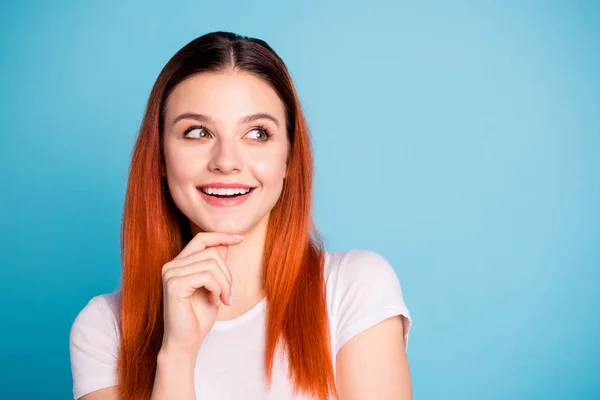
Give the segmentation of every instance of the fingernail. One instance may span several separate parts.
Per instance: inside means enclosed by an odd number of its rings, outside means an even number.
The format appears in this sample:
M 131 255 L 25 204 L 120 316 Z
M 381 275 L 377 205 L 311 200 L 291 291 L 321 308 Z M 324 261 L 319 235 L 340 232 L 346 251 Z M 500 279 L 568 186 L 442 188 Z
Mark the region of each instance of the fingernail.
M 236 234 L 234 235 L 233 236 L 233 237 L 238 239 L 243 240 L 244 238 L 242 235 Z
M 235 288 L 232 284 L 231 291 L 232 298 L 235 298 Z
M 232 296 L 230 293 L 229 300 L 229 305 L 231 305 L 232 301 Z

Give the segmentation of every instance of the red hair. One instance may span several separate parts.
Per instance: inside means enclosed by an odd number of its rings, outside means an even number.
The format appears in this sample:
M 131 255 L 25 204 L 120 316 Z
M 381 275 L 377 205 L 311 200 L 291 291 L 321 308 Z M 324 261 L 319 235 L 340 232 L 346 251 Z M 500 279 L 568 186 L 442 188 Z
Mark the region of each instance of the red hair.
M 318 399 L 337 398 L 329 333 L 324 275 L 325 253 L 320 235 L 314 225 L 311 214 L 313 164 L 309 130 L 290 76 L 282 60 L 264 41 L 224 32 L 213 32 L 195 39 L 176 53 L 162 70 L 153 86 L 132 155 L 123 214 L 121 244 L 122 260 L 121 319 L 120 323 L 121 337 L 118 364 L 120 400 L 148 399 L 151 395 L 156 369 L 157 356 L 161 346 L 164 326 L 161 269 L 164 264 L 177 256 L 191 237 L 189 223 L 173 202 L 163 176 L 162 130 L 165 100 L 175 85 L 195 73 L 235 69 L 252 73 L 268 82 L 278 94 L 285 106 L 287 134 L 290 145 L 286 177 L 281 195 L 270 214 L 263 254 L 264 285 L 267 302 L 266 348 L 264 364 L 267 381 L 271 383 L 273 359 L 280 344 L 289 359 L 289 375 L 295 389 Z

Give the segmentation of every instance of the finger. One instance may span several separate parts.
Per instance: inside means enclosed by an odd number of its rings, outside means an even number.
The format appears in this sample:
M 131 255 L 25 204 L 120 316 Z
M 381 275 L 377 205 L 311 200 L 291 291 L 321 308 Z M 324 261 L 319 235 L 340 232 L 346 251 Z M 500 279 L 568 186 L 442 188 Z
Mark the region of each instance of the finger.
M 227 259 L 227 255 L 229 246 L 222 245 L 218 245 L 214 247 L 218 253 L 221 259 L 225 261 Z
M 214 292 L 210 292 L 210 296 L 211 302 L 217 306 L 218 306 L 221 304 L 220 295 Z
M 208 270 L 187 275 L 174 277 L 168 281 L 167 288 L 167 293 L 172 296 L 176 296 L 180 298 L 189 298 L 197 289 L 204 288 L 210 292 L 220 296 L 222 288 L 218 281 L 215 278 Z
M 200 272 L 205 271 L 210 272 L 222 287 L 222 292 L 223 302 L 228 305 L 230 305 L 230 296 L 232 292 L 231 283 L 224 272 L 215 259 L 210 258 L 205 260 L 199 261 L 166 271 L 163 277 L 163 281 L 167 282 L 173 278 L 191 275 Z
M 233 234 L 214 232 L 200 232 L 193 237 L 192 239 L 174 259 L 178 259 L 187 256 L 192 253 L 209 247 L 221 245 L 232 245 L 239 244 L 244 238 L 240 235 L 233 236 Z
M 164 280 L 165 275 L 170 269 L 179 268 L 200 261 L 212 259 L 216 260 L 218 264 L 226 275 L 228 280 L 231 285 L 232 281 L 232 275 L 229 269 L 225 263 L 224 259 L 222 259 L 217 249 L 218 245 L 217 247 L 211 247 L 191 254 L 187 256 L 180 259 L 173 260 L 165 265 L 162 272 Z

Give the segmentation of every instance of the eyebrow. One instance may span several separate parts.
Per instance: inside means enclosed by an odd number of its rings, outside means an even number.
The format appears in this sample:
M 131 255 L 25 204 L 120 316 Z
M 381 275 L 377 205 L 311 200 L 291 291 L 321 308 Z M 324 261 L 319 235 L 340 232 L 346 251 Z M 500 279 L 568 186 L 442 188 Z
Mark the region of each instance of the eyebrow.
M 268 113 L 258 113 L 243 117 L 239 119 L 238 123 L 242 124 L 254 121 L 261 119 L 267 119 L 273 121 L 279 129 L 280 125 L 279 120 L 272 115 Z M 193 113 L 187 112 L 189 113 L 184 113 L 178 116 L 174 119 L 173 124 L 174 126 L 179 120 L 186 119 L 193 119 L 201 122 L 210 123 L 214 123 L 214 120 L 210 116 L 203 114 Z

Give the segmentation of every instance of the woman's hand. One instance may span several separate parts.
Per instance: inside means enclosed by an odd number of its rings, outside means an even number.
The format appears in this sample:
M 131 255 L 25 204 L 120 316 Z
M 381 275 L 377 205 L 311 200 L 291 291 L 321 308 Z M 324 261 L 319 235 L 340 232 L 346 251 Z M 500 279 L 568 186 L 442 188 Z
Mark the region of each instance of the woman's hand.
M 184 356 L 196 357 L 202 342 L 214 324 L 220 302 L 230 306 L 233 291 L 231 274 L 225 262 L 228 246 L 238 244 L 243 240 L 242 236 L 223 233 L 207 232 L 202 232 L 197 234 L 175 258 L 164 265 L 162 269 L 164 312 L 164 332 L 161 350 L 171 354 L 176 354 Z

